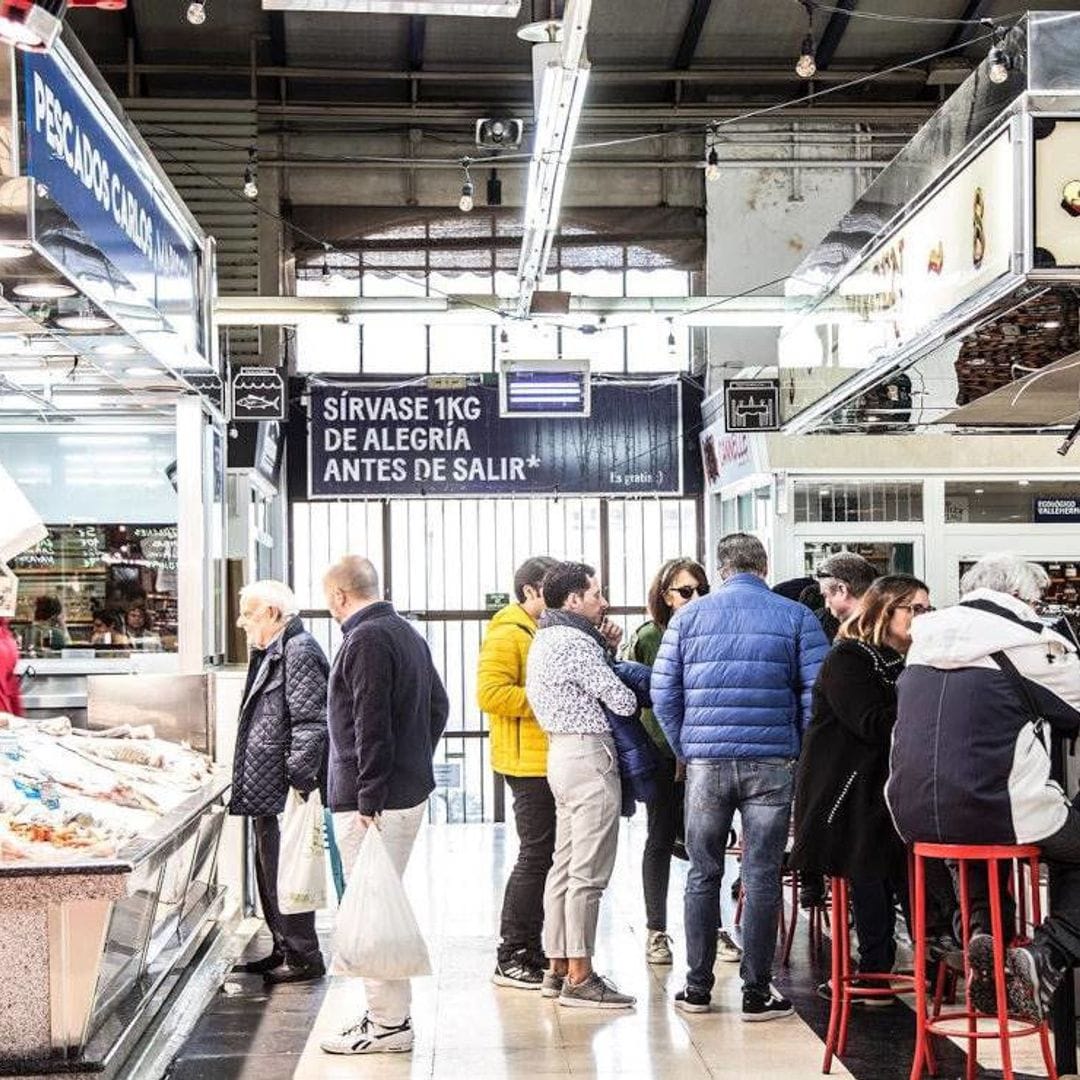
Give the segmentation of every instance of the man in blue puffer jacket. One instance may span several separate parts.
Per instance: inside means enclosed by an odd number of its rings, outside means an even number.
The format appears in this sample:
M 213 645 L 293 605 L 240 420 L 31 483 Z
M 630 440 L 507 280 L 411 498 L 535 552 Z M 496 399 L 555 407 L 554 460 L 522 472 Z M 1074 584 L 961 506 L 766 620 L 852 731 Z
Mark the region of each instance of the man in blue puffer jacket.
M 781 893 L 780 872 L 788 835 L 795 762 L 811 709 L 811 690 L 829 645 L 818 621 L 808 608 L 771 592 L 766 584 L 767 554 L 760 540 L 738 532 L 721 538 L 716 558 L 721 588 L 681 608 L 665 632 L 653 669 L 651 685 L 654 712 L 676 754 L 686 762 L 686 845 L 692 861 L 685 892 L 685 919 L 689 973 L 685 989 L 676 995 L 676 1007 L 687 1012 L 708 1011 L 714 979 L 720 891 L 731 819 L 738 810 L 742 823 L 744 911 L 743 920 L 743 1020 L 760 1021 L 792 1015 L 793 1007 L 770 984 Z

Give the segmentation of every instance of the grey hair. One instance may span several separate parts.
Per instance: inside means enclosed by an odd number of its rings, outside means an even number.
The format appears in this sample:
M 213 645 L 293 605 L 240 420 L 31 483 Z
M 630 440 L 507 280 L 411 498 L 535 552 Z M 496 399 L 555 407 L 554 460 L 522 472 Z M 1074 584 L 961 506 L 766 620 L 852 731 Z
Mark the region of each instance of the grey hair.
M 329 568 L 325 576 L 324 580 L 350 595 L 367 600 L 380 598 L 379 575 L 373 563 L 365 557 L 350 554 Z
M 300 608 L 294 593 L 288 585 L 280 581 L 269 579 L 264 579 L 246 585 L 240 591 L 240 600 L 253 599 L 277 610 L 285 620 L 298 615 Z
M 760 540 L 748 533 L 733 533 L 720 538 L 717 549 L 717 569 L 719 577 L 723 580 L 740 573 L 753 573 L 764 578 L 768 571 L 768 559 L 766 549 Z
M 1050 580 L 1048 574 L 1041 566 L 1009 553 L 993 553 L 983 557 L 962 576 L 960 587 L 962 596 L 981 588 L 1008 594 L 1028 603 L 1037 603 Z

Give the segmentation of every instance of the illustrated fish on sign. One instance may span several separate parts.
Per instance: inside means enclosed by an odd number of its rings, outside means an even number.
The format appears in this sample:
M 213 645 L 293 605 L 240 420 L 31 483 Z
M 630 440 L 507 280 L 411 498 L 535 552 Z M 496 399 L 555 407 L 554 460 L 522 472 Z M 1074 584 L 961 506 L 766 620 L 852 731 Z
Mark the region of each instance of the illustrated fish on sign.
M 241 398 L 237 399 L 236 404 L 241 407 L 247 409 L 252 409 L 258 407 L 270 409 L 275 409 L 279 406 L 277 397 L 272 398 L 268 398 L 253 394 L 248 394 Z

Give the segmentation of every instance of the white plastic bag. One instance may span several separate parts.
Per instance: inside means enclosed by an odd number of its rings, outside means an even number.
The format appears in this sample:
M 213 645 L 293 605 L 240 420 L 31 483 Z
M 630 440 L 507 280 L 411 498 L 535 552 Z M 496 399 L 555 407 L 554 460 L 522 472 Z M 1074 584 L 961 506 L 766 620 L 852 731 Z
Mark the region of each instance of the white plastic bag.
M 377 825 L 369 826 L 348 879 L 337 917 L 336 950 L 331 970 L 333 974 L 388 980 L 404 979 L 431 973 L 429 954 L 402 883 L 390 858 Z
M 323 835 L 324 821 L 323 807 L 318 790 L 311 791 L 306 800 L 294 789 L 290 789 L 284 814 L 281 835 L 277 883 L 278 905 L 281 914 L 295 914 L 317 911 L 327 905 L 325 856 Z

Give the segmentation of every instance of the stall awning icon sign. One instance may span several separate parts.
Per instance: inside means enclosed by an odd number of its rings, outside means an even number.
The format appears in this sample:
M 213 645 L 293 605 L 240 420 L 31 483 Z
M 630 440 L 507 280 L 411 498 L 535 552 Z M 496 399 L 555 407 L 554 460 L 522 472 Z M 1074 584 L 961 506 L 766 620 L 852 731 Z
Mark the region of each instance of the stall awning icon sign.
M 232 420 L 240 421 L 284 420 L 286 416 L 286 399 L 284 378 L 277 370 L 263 367 L 242 367 L 232 376 Z

